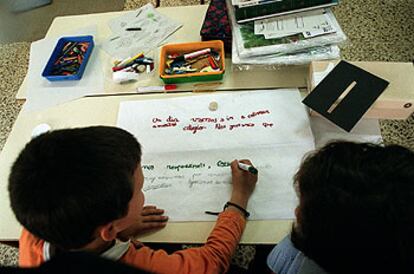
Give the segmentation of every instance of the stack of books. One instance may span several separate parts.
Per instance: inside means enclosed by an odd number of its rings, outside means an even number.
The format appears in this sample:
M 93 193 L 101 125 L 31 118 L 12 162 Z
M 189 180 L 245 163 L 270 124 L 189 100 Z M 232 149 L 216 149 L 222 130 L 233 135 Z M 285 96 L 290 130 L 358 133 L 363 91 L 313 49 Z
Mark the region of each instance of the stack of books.
M 230 23 L 232 27 L 233 42 L 232 47 L 232 63 L 237 65 L 250 64 L 279 65 L 303 65 L 315 60 L 335 59 L 339 58 L 340 52 L 338 45 L 347 39 L 345 35 L 329 7 L 338 4 L 338 0 L 226 0 Z

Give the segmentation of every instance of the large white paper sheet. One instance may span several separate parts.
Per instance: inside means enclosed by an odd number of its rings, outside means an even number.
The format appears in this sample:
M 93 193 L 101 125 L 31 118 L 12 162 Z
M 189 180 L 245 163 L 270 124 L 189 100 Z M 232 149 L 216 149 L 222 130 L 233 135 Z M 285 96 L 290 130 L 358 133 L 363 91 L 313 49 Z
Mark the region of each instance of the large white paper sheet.
M 259 182 L 249 204 L 249 209 L 252 213 L 251 220 L 294 218 L 294 209 L 297 203 L 292 184 L 292 178 L 298 167 L 304 154 L 314 148 L 314 141 L 305 107 L 301 103 L 301 98 L 298 90 L 284 90 L 256 91 L 194 96 L 159 100 L 121 102 L 118 118 L 118 125 L 134 134 L 142 145 L 144 153 L 142 162 L 145 179 L 143 190 L 145 194 L 147 203 L 155 204 L 165 209 L 172 221 L 205 221 L 215 219 L 203 212 L 207 210 L 220 211 L 224 203 L 229 199 L 231 192 L 231 171 L 228 163 L 235 159 L 251 159 L 259 171 Z M 209 105 L 213 102 L 219 106 L 216 111 L 209 110 Z

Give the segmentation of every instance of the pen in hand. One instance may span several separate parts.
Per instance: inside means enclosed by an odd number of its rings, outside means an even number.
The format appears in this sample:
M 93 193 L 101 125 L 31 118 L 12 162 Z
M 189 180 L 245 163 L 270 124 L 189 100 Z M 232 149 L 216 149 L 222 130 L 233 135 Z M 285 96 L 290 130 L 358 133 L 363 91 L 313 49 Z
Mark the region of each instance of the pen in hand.
M 247 218 L 250 214 L 246 210 L 248 201 L 254 190 L 258 177 L 258 170 L 251 165 L 251 161 L 247 159 L 243 159 L 242 162 L 235 160 L 231 162 L 232 178 L 232 192 L 231 196 L 229 200 L 222 211 L 226 210 L 229 205 L 235 207 Z M 205 211 L 205 214 L 214 215 L 219 215 L 221 212 L 209 211 Z M 245 174 L 244 171 L 250 172 Z
M 238 167 L 243 170 L 247 171 L 255 175 L 258 174 L 258 170 L 254 167 L 250 165 L 239 162 L 238 163 Z

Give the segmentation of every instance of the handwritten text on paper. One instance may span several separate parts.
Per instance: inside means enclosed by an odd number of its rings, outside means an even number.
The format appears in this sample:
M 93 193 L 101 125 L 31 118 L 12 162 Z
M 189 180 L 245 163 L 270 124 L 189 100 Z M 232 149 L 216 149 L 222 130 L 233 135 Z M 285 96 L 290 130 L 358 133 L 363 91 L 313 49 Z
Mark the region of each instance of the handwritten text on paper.
M 250 219 L 255 220 L 293 218 L 297 200 L 292 184 L 292 179 L 304 154 L 313 148 L 314 144 L 308 117 L 298 90 L 269 90 L 263 91 L 216 93 L 215 94 L 164 98 L 156 100 L 144 100 L 121 102 L 117 125 L 132 133 L 143 147 L 142 166 L 145 179 L 143 189 L 147 203 L 164 208 L 171 221 L 204 221 L 215 220 L 214 216 L 206 215 L 204 211 L 209 210 L 220 211 L 223 205 L 230 197 L 232 188 L 230 163 L 235 159 L 250 159 L 259 171 L 259 179 L 258 184 L 249 203 Z M 219 107 L 213 111 L 208 108 L 213 101 Z
M 254 123 L 254 118 L 258 116 L 269 115 L 271 114 L 269 110 L 258 110 L 245 115 L 235 116 L 231 115 L 227 115 L 223 117 L 216 117 L 212 116 L 204 117 L 192 117 L 189 119 L 190 123 L 184 125 L 182 121 L 183 119 L 175 117 L 171 115 L 165 118 L 160 117 L 156 117 L 152 118 L 152 128 L 157 129 L 176 127 L 180 128 L 184 131 L 188 131 L 194 134 L 201 131 L 208 129 L 223 130 L 227 130 L 231 131 L 236 129 L 245 128 L 251 128 L 259 126 L 266 128 L 274 126 L 274 123 L 269 121 L 265 122 Z

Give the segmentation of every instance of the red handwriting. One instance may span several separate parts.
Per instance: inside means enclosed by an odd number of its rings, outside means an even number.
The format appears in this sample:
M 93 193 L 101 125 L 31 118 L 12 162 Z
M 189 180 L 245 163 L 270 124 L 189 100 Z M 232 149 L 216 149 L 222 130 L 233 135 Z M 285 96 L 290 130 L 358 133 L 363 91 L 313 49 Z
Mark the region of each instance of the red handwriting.
M 219 129 L 220 130 L 226 128 L 226 125 L 219 124 L 215 124 L 215 129 Z
M 179 121 L 179 119 L 177 118 L 175 118 L 172 116 L 170 114 L 166 120 L 166 122 L 173 123 L 178 123 Z M 162 119 L 154 117 L 153 119 L 152 117 L 152 123 L 155 123 L 153 124 L 160 122 L 162 122 Z
M 167 124 L 161 124 L 151 126 L 154 128 L 164 128 L 173 127 L 177 126 L 177 123 L 165 123 Z
M 275 124 L 269 121 L 265 122 L 261 122 L 257 121 L 257 125 L 254 123 L 248 121 L 247 119 L 253 119 L 256 117 L 270 114 L 270 110 L 266 109 L 255 111 L 242 115 L 238 116 L 224 115 L 220 117 L 191 117 L 188 125 L 182 127 L 182 131 L 187 131 L 195 134 L 204 130 L 218 130 L 222 131 L 226 129 L 230 131 L 243 128 L 252 128 L 260 125 L 264 128 L 273 128 Z M 157 129 L 176 127 L 181 127 L 180 120 L 176 117 L 172 115 L 168 115 L 167 119 L 156 117 L 152 117 L 152 128 L 159 128 Z
M 253 112 L 247 115 L 248 118 L 252 118 L 260 115 L 270 114 L 270 111 L 268 110 L 258 110 L 260 111 Z
M 241 127 L 241 128 L 248 127 L 254 127 L 255 125 L 254 123 L 250 123 L 242 124 L 238 123 L 240 124 L 234 124 L 229 126 L 229 130 L 233 130 L 233 129 Z
M 183 129 L 185 131 L 190 131 L 194 134 L 195 134 L 199 131 L 206 129 L 206 127 L 205 126 L 197 125 L 195 126 L 190 124 L 190 125 L 185 126 Z
M 162 128 L 175 127 L 179 121 L 179 119 L 171 116 L 170 116 L 166 119 L 166 123 L 160 124 L 156 124 L 162 122 L 162 119 L 154 117 L 153 119 L 152 117 L 152 124 L 153 122 L 152 128 Z
M 191 121 L 198 123 L 217 123 L 217 118 L 204 117 L 202 118 L 191 118 Z
M 171 116 L 169 116 L 166 121 L 168 122 L 172 122 L 177 123 L 179 122 L 179 119 L 178 118 L 174 118 Z

